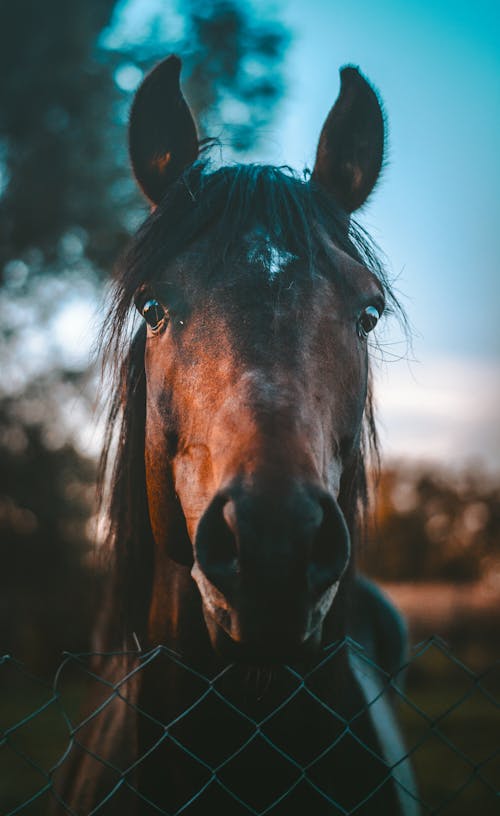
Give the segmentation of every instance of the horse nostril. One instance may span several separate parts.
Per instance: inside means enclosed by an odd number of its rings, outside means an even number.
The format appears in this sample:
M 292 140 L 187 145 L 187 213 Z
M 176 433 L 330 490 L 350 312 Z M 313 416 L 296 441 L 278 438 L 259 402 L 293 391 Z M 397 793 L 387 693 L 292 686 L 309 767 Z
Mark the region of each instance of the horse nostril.
M 340 580 L 348 564 L 350 555 L 350 536 L 344 516 L 334 499 L 327 497 L 320 501 L 323 512 L 323 519 L 315 534 L 312 544 L 308 573 L 311 588 L 318 596 L 324 593 L 327 589 Z
M 226 496 L 217 496 L 211 503 L 200 520 L 196 534 L 195 549 L 198 562 L 206 577 L 220 590 L 228 596 L 233 588 L 238 571 L 238 556 L 235 532 L 235 520 L 233 502 L 227 500 Z M 233 508 L 232 512 L 227 508 Z
M 274 505 L 251 496 L 233 498 L 224 492 L 214 498 L 199 522 L 195 540 L 196 560 L 205 578 L 224 595 L 227 601 L 233 602 L 239 592 L 253 587 L 263 602 L 265 598 L 299 595 L 307 584 L 312 595 L 317 599 L 340 580 L 349 560 L 349 535 L 343 515 L 333 498 L 327 495 L 302 490 L 289 495 L 286 502 Z

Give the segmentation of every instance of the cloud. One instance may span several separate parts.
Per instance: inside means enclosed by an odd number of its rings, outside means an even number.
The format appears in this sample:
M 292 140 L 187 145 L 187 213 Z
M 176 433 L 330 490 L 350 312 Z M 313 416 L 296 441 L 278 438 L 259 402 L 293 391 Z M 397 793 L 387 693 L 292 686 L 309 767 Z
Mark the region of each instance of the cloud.
M 458 466 L 480 461 L 490 469 L 500 472 L 500 362 L 456 357 L 438 357 L 411 364 L 403 361 L 382 367 L 375 372 L 376 396 L 383 449 L 385 456 L 406 456 L 443 465 Z

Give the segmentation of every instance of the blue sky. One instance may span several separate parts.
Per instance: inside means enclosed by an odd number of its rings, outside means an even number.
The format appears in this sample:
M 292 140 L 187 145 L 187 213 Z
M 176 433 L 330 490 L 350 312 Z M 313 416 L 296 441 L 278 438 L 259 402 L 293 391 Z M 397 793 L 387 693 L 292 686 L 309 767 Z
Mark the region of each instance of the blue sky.
M 356 63 L 381 93 L 389 123 L 389 159 L 382 180 L 359 218 L 383 250 L 414 328 L 413 353 L 399 362 L 389 360 L 405 353 L 404 339 L 395 326 L 382 338 L 387 344 L 386 364 L 377 366 L 379 412 L 385 447 L 390 455 L 406 455 L 454 466 L 478 459 L 500 471 L 500 269 L 499 191 L 500 187 L 500 5 L 497 0 L 419 0 L 350 0 L 342 3 L 331 0 L 253 0 L 252 7 L 281 20 L 293 33 L 285 64 L 287 91 L 273 126 L 265 131 L 253 159 L 292 166 L 299 170 L 313 164 L 317 139 L 325 117 L 339 90 L 339 66 Z M 165 31 L 176 29 L 182 19 L 173 12 L 182 7 L 182 0 L 123 0 L 113 35 L 135 40 L 148 35 L 147 16 L 159 12 L 165 21 Z
M 500 301 L 498 217 L 498 192 L 500 185 L 500 7 L 498 3 L 358 1 L 340 4 L 323 0 L 311 0 L 306 4 L 295 0 L 281 5 L 283 16 L 296 35 L 288 56 L 289 98 L 284 108 L 286 122 L 281 138 L 286 159 L 299 166 L 312 159 L 316 136 L 326 110 L 338 90 L 337 67 L 349 61 L 359 66 L 378 88 L 386 107 L 389 125 L 389 163 L 383 180 L 366 210 L 365 219 L 389 257 L 395 274 L 401 274 L 401 287 L 411 297 L 410 316 L 430 349 L 443 353 L 500 357 L 500 333 L 496 314 Z

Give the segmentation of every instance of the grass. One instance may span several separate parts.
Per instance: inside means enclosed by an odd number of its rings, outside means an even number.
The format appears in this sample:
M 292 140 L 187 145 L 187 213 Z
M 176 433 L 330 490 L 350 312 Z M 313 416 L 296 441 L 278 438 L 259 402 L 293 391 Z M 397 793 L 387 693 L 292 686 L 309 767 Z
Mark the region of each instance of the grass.
M 1 815 L 20 812 L 25 816 L 39 816 L 48 812 L 49 793 L 44 793 L 50 786 L 50 770 L 64 757 L 70 738 L 70 726 L 63 712 L 74 715 L 80 706 L 84 687 L 82 683 L 71 679 L 65 689 L 63 698 L 56 694 L 51 684 L 40 680 L 24 670 L 16 661 L 6 659 L 0 665 L 0 811 Z
M 498 816 L 500 809 L 500 664 L 493 665 L 493 657 L 490 670 L 484 673 L 476 667 L 476 673 L 470 673 L 437 644 L 432 646 L 419 657 L 415 657 L 408 674 L 405 695 L 399 706 L 399 718 L 405 733 L 407 748 L 411 752 L 424 813 L 434 813 L 446 816 Z

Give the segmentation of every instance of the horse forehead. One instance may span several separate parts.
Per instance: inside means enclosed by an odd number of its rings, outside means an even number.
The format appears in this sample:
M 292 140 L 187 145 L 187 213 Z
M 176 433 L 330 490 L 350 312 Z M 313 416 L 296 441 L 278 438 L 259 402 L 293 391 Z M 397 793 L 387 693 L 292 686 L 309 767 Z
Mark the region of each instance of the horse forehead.
M 213 236 L 209 233 L 200 237 L 185 251 L 180 254 L 170 268 L 171 278 L 186 304 L 200 314 L 206 327 L 224 315 L 232 323 L 235 319 L 245 335 L 244 325 L 252 319 L 258 324 L 268 322 L 268 331 L 274 331 L 286 323 L 287 318 L 300 323 L 313 317 L 320 318 L 327 313 L 331 316 L 343 311 L 350 296 L 350 287 L 343 286 L 343 279 L 359 277 L 356 268 L 361 266 L 331 243 L 328 261 L 309 254 L 307 250 L 301 252 L 292 239 L 288 242 L 286 234 L 275 236 L 261 225 L 242 233 L 239 240 L 232 244 L 227 253 L 213 244 Z M 293 334 L 293 324 L 288 323 L 288 333 Z
M 274 281 L 290 263 L 299 260 L 299 256 L 286 247 L 283 242 L 278 243 L 265 233 L 263 229 L 257 228 L 246 235 L 244 239 L 245 249 L 245 261 L 252 266 L 257 265 L 261 266 L 265 271 L 270 282 Z

